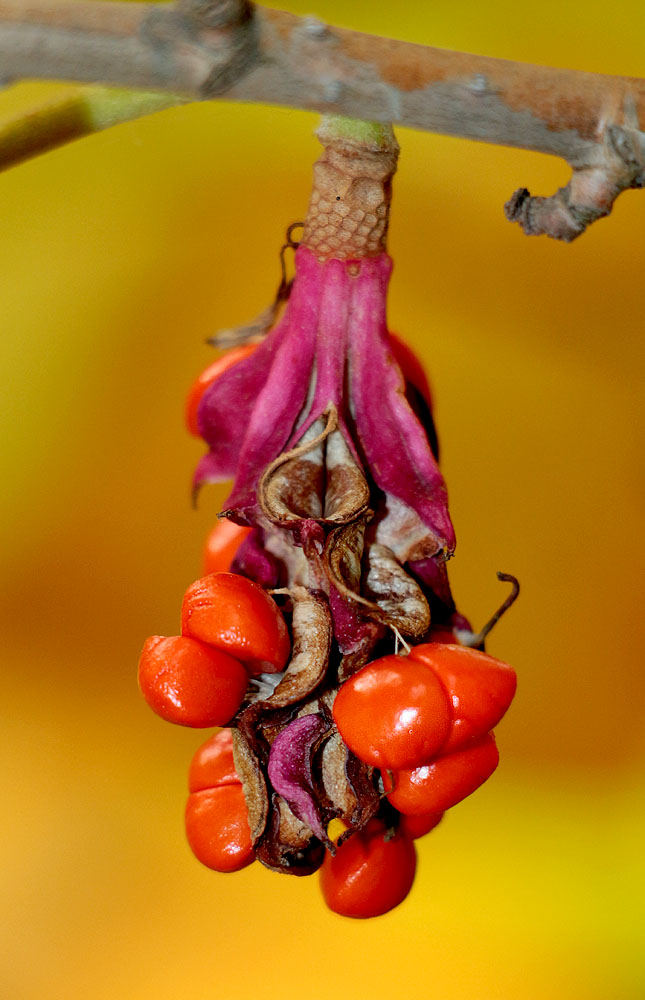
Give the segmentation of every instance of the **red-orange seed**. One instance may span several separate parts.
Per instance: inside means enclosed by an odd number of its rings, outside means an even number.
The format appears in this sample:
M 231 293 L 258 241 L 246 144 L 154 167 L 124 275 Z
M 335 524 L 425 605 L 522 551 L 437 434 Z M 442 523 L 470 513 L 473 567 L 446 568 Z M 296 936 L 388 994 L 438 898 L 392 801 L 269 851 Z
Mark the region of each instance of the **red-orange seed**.
M 270 596 L 257 584 L 245 577 L 230 573 L 214 573 L 196 581 L 186 591 L 182 605 L 181 618 L 182 632 L 209 644 L 239 659 L 253 675 L 265 672 L 281 672 L 285 667 L 290 651 L 288 630 L 279 608 Z
M 140 688 L 149 706 L 164 719 L 177 724 L 199 728 L 227 725 L 238 710 L 244 697 L 248 683 L 248 676 L 240 661 L 193 638 L 182 636 L 165 637 L 154 636 L 146 640 L 139 662 L 138 675 Z

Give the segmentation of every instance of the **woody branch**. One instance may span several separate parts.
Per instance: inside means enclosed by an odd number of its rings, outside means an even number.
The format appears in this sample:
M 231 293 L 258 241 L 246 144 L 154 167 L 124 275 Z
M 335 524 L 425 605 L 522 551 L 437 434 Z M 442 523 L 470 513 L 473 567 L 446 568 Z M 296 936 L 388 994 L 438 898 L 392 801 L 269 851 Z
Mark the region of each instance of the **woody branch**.
M 645 80 L 549 68 L 428 47 L 333 27 L 316 20 L 254 5 L 246 0 L 180 0 L 175 4 L 155 4 L 53 0 L 0 0 L 0 78 L 4 83 L 26 78 L 63 79 L 152 91 L 159 107 L 159 92 L 166 94 L 164 104 L 219 98 L 282 105 L 404 125 L 408 127 L 552 154 L 566 159 L 574 171 L 568 185 L 549 198 L 531 197 L 526 189 L 517 190 L 505 207 L 507 218 L 519 222 L 528 234 L 544 233 L 568 241 L 581 234 L 589 223 L 608 213 L 620 191 L 645 185 L 645 134 L 638 127 L 645 111 Z M 114 121 L 142 112 L 135 103 L 135 110 L 114 111 Z

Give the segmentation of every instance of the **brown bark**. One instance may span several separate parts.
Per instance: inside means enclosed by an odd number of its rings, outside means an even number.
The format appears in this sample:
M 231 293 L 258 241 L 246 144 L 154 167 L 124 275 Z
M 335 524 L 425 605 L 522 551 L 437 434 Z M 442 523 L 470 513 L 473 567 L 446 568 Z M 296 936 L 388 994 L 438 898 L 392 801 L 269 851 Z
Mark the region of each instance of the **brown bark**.
M 620 190 L 645 185 L 645 134 L 638 129 L 645 112 L 645 80 L 542 67 L 433 48 L 327 26 L 317 20 L 255 6 L 242 0 L 188 0 L 178 5 L 89 2 L 70 3 L 53 0 L 0 0 L 0 77 L 6 81 L 23 77 L 60 78 L 169 91 L 193 100 L 226 96 L 227 100 L 257 101 L 335 113 L 559 155 L 575 169 L 572 184 L 551 199 L 533 199 L 521 188 L 507 205 L 507 217 L 520 221 L 527 232 L 543 232 L 571 240 L 592 220 L 607 212 Z

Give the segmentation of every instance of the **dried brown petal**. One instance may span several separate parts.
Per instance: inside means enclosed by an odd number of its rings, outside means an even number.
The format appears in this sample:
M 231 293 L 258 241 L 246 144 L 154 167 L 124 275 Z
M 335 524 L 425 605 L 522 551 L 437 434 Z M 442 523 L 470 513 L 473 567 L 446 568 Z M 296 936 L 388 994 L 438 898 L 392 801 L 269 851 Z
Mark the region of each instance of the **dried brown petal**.
M 361 761 L 348 750 L 347 752 L 346 771 L 348 781 L 356 797 L 357 806 L 350 819 L 350 829 L 341 836 L 339 843 L 344 842 L 352 833 L 362 829 L 378 812 L 380 805 L 380 797 L 374 783 L 374 769 Z
M 259 501 L 263 511 L 270 520 L 281 524 L 308 519 L 320 519 L 322 515 L 322 506 L 324 442 L 336 423 L 336 411 L 332 410 L 324 423 L 322 417 L 312 424 L 296 447 L 282 454 L 267 467 L 260 480 L 258 492 Z
M 298 817 L 295 814 L 285 799 L 279 793 L 276 798 L 279 810 L 280 818 L 279 832 L 281 845 L 295 849 L 301 849 L 307 847 L 313 837 L 313 833 L 310 827 Z
M 331 404 L 326 412 L 313 422 L 304 433 L 297 445 L 281 455 L 268 466 L 261 477 L 258 493 L 261 508 L 271 522 L 285 526 L 293 526 L 302 521 L 313 521 L 330 524 L 346 523 L 353 520 L 366 510 L 370 500 L 368 484 L 338 426 L 338 418 L 335 406 Z
M 333 530 L 328 536 L 324 552 L 324 564 L 330 582 L 339 592 L 343 597 L 356 601 L 361 599 L 357 594 L 360 585 L 361 573 L 361 562 L 364 548 L 365 526 L 365 520 L 360 520 Z
M 378 812 L 380 805 L 380 798 L 374 783 L 374 769 L 361 761 L 348 749 L 334 726 L 322 749 L 320 768 L 323 788 L 337 817 L 349 824 L 352 829 L 360 829 Z M 338 688 L 327 690 L 320 700 L 322 710 L 332 715 L 333 704 Z
M 323 747 L 322 756 L 322 781 L 324 789 L 337 816 L 344 821 L 349 823 L 357 808 L 357 799 L 347 777 L 346 766 L 348 750 L 337 731 L 332 734 Z
M 243 710 L 237 717 L 237 727 L 244 737 L 251 751 L 258 759 L 262 767 L 267 764 L 271 744 L 283 727 L 289 724 L 296 715 L 296 709 L 288 706 L 281 709 L 271 709 L 265 701 L 256 701 Z
M 242 784 L 248 812 L 252 843 L 255 845 L 265 830 L 268 813 L 268 800 L 266 784 L 257 758 L 244 737 L 237 729 L 233 729 L 232 734 L 234 765 Z
M 352 455 L 343 435 L 339 430 L 333 430 L 326 441 L 325 461 L 326 475 L 326 490 L 324 508 L 324 517 L 327 522 L 346 523 L 355 519 L 368 509 L 370 498 L 369 487 L 362 471 L 358 466 Z
M 423 521 L 416 511 L 392 495 L 387 495 L 385 501 L 385 515 L 379 519 L 375 526 L 374 541 L 391 549 L 399 563 L 403 564 L 415 560 L 422 560 L 433 556 L 441 549 L 441 542 Z
M 425 634 L 430 626 L 430 611 L 428 603 L 418 583 L 407 574 L 388 547 L 375 543 L 367 546 L 368 568 L 364 583 L 361 588 L 361 561 L 363 553 L 365 527 L 364 522 L 357 521 L 332 532 L 328 538 L 324 553 L 325 568 L 330 581 L 342 597 L 363 609 L 363 614 L 383 624 L 396 628 L 404 634 L 417 637 Z
M 300 587 L 296 587 L 291 590 L 293 602 L 292 635 L 293 642 L 291 659 L 281 680 L 274 692 L 267 700 L 267 704 L 273 707 L 283 707 L 302 700 L 314 690 L 323 679 L 327 670 L 332 638 L 332 627 L 331 616 L 327 602 L 323 594 L 310 592 Z
M 313 874 L 321 865 L 324 857 L 325 849 L 302 822 L 296 818 L 282 798 L 274 792 L 272 798 L 269 818 L 265 833 L 256 849 L 256 857 L 266 867 L 277 872 L 301 876 Z
M 367 621 L 364 627 L 363 633 L 355 649 L 343 656 L 338 669 L 338 680 L 341 684 L 368 663 L 373 657 L 373 652 L 376 646 L 386 633 L 386 627 L 380 623 L 373 621 Z
M 227 350 L 241 345 L 257 343 L 261 342 L 275 323 L 281 300 L 277 299 L 249 323 L 232 328 L 221 329 L 215 334 L 208 338 L 207 342 L 222 350 Z
M 294 539 L 290 530 L 272 524 L 261 514 L 258 518 L 258 523 L 264 530 L 265 548 L 284 568 L 290 586 L 297 585 L 313 589 L 320 589 L 325 574 L 318 567 L 319 560 L 314 546 L 310 546 L 306 553 L 303 548 L 294 544 Z
M 375 601 L 379 610 L 379 620 L 400 630 L 403 634 L 416 637 L 424 635 L 430 627 L 430 611 L 428 603 L 419 585 L 405 571 L 399 563 L 390 549 L 383 545 L 373 544 L 368 549 L 369 566 L 365 583 L 365 593 Z

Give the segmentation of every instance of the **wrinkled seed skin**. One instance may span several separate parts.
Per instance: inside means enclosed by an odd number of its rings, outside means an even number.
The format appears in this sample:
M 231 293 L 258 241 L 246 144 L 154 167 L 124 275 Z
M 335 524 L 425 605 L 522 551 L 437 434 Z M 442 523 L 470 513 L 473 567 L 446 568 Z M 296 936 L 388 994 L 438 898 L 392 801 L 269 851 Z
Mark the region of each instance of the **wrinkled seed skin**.
M 446 691 L 452 705 L 452 720 L 449 735 L 441 750 L 443 754 L 462 748 L 466 744 L 483 736 L 495 727 L 508 709 L 516 691 L 516 674 L 511 666 L 479 650 L 450 643 L 435 642 L 412 647 L 410 658 L 420 661 L 432 669 Z
M 499 756 L 493 735 L 489 734 L 474 744 L 456 752 L 436 758 L 432 763 L 411 770 L 394 772 L 394 790 L 387 796 L 391 804 L 404 815 L 417 816 L 433 812 L 442 812 L 457 804 L 470 795 L 490 777 L 497 767 Z M 385 788 L 391 787 L 390 776 L 382 774 Z
M 196 638 L 226 652 L 242 661 L 250 674 L 282 672 L 290 653 L 290 642 L 287 628 L 281 613 L 274 601 L 262 588 L 247 578 L 231 573 L 214 573 L 195 581 L 186 591 L 182 605 L 181 618 L 182 633 Z
M 413 884 L 416 870 L 416 851 L 411 840 L 399 832 L 386 840 L 386 826 L 379 820 L 372 820 L 365 829 L 355 834 L 338 848 L 335 857 L 327 853 L 320 872 L 320 886 L 326 904 L 333 911 L 343 916 L 357 918 L 369 918 L 381 915 L 396 907 L 406 898 Z
M 209 534 L 205 543 L 203 557 L 204 575 L 209 575 L 216 572 L 228 572 L 241 544 L 253 532 L 252 528 L 240 526 L 229 520 L 223 519 L 218 521 Z
M 213 870 L 223 873 L 237 871 L 251 864 L 256 856 L 252 846 L 245 801 L 241 784 L 231 784 L 191 793 L 186 804 L 185 823 L 187 840 L 194 854 L 201 863 Z
M 189 770 L 189 792 L 194 792 L 229 784 L 236 784 L 242 782 L 235 768 L 233 755 L 232 734 L 230 729 L 223 729 L 208 740 L 197 750 L 192 759 Z
M 188 636 L 163 637 L 154 635 L 146 641 L 140 658 L 138 672 L 139 685 L 146 701 L 153 711 L 167 721 L 196 728 L 220 726 L 228 724 L 240 707 L 248 685 L 248 677 L 242 664 L 232 656 Z
M 434 674 L 424 663 L 400 656 L 391 655 L 372 662 L 352 676 L 342 686 L 333 705 L 334 720 L 345 743 L 358 757 L 369 765 L 392 769 L 412 768 L 432 759 L 448 736 L 450 724 L 450 708 L 444 689 Z
M 434 829 L 442 820 L 444 812 L 431 812 L 414 816 L 410 815 L 401 815 L 399 826 L 400 831 L 406 836 L 413 840 L 418 839 L 426 835 Z

